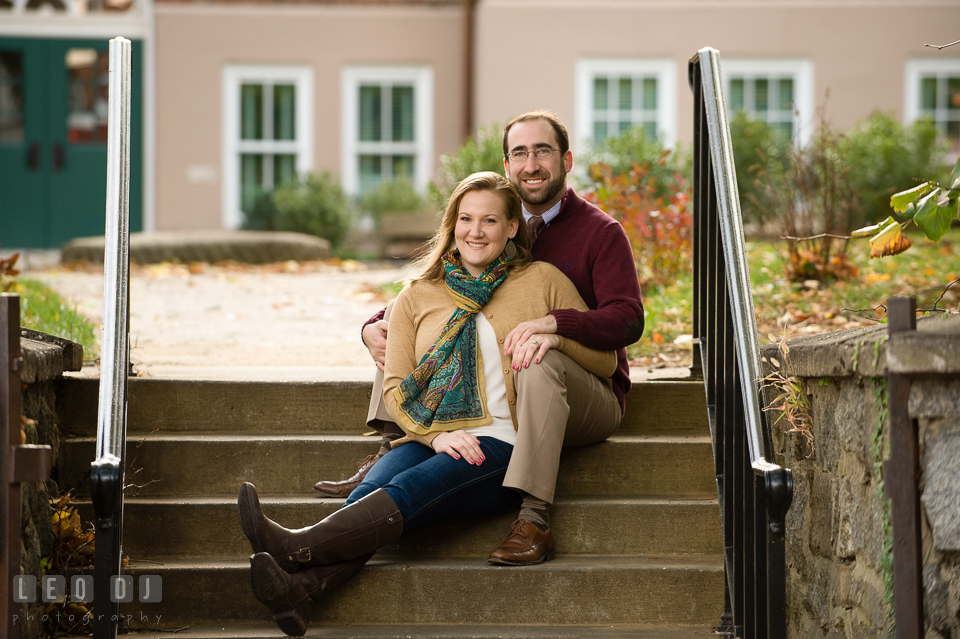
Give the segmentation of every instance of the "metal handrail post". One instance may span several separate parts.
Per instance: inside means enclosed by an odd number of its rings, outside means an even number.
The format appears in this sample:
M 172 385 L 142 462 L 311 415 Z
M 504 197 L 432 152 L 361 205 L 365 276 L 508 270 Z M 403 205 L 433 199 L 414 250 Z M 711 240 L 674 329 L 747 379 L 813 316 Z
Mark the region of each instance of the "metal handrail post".
M 131 42 L 119 37 L 111 40 L 109 47 L 109 105 L 103 307 L 101 366 L 96 459 L 91 465 L 91 494 L 96 515 L 95 594 L 94 638 L 99 639 L 116 639 L 120 604 L 111 600 L 112 577 L 120 575 L 123 513 L 124 447 L 126 436 L 127 387 L 129 347 L 129 210 L 130 152 Z

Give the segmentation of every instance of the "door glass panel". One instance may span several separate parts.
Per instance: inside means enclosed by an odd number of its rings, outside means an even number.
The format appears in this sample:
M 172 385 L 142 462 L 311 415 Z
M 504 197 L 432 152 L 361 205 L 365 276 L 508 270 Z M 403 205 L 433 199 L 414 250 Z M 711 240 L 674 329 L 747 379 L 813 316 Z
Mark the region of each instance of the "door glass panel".
M 619 99 L 618 101 L 620 110 L 631 110 L 633 106 L 632 94 L 633 90 L 633 81 L 629 78 L 622 78 L 618 80 L 619 92 Z
M 23 53 L 14 51 L 0 51 L 0 143 L 22 143 L 25 139 L 23 108 Z
M 108 51 L 100 51 L 90 48 L 73 48 L 68 50 L 65 56 L 65 63 L 68 73 L 68 87 L 67 138 L 70 143 L 106 144 L 107 140 L 109 70 Z
M 762 113 L 768 112 L 769 82 L 767 79 L 756 79 L 754 83 L 755 96 L 755 108 L 757 112 Z
M 734 111 L 744 110 L 744 80 L 740 78 L 730 80 L 730 92 L 729 99 L 730 109 Z
M 598 110 L 603 110 L 607 109 L 608 101 L 608 80 L 605 78 L 594 78 L 594 108 Z
M 645 110 L 655 110 L 657 107 L 657 82 L 655 78 L 645 78 L 643 82 L 643 104 Z
M 793 80 L 788 78 L 779 80 L 779 103 L 778 108 L 781 110 L 792 110 L 793 104 Z

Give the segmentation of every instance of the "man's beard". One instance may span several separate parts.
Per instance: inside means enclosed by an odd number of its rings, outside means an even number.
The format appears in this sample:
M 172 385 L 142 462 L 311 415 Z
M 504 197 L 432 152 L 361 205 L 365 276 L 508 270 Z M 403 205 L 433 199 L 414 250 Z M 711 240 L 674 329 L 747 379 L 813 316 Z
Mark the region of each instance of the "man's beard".
M 535 193 L 530 193 L 519 175 L 513 183 L 519 194 L 521 199 L 525 203 L 535 205 L 542 204 L 551 200 L 565 190 L 565 174 L 561 169 L 558 174 L 547 179 L 545 186 Z M 525 175 L 526 178 L 546 177 L 546 173 L 543 174 L 539 171 L 535 173 Z

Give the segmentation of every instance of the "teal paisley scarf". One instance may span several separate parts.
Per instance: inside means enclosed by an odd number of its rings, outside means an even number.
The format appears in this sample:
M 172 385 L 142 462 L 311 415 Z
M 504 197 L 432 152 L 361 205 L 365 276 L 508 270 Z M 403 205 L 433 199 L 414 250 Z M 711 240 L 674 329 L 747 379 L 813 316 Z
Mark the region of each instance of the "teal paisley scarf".
M 509 258 L 505 252 L 478 277 L 473 277 L 462 266 L 458 252 L 452 249 L 442 256 L 447 291 L 457 306 L 436 340 L 423 357 L 415 370 L 393 391 L 397 406 L 397 419 L 409 431 L 420 435 L 435 431 L 448 431 L 489 424 L 493 421 L 487 410 L 482 365 L 476 331 L 476 315 L 507 277 Z

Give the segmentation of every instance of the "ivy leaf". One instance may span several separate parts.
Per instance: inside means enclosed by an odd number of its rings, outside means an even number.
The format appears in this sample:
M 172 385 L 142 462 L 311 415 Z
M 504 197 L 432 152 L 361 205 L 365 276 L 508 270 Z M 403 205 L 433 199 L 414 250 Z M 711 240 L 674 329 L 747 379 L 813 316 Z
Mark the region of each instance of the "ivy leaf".
M 957 211 L 956 200 L 945 200 L 943 207 L 937 200 L 938 190 L 929 194 L 920 201 L 914 220 L 919 227 L 923 230 L 928 239 L 938 243 L 949 230 L 952 219 L 956 217 Z
M 891 198 L 890 203 L 894 211 L 901 213 L 905 211 L 908 205 L 914 202 L 919 198 L 924 196 L 932 191 L 935 187 L 934 183 L 929 181 L 911 189 L 894 194 Z
M 875 236 L 869 240 L 871 258 L 879 258 L 898 254 L 904 252 L 912 245 L 912 241 L 903 234 L 900 225 L 894 221 L 892 224 L 881 224 L 882 230 Z

